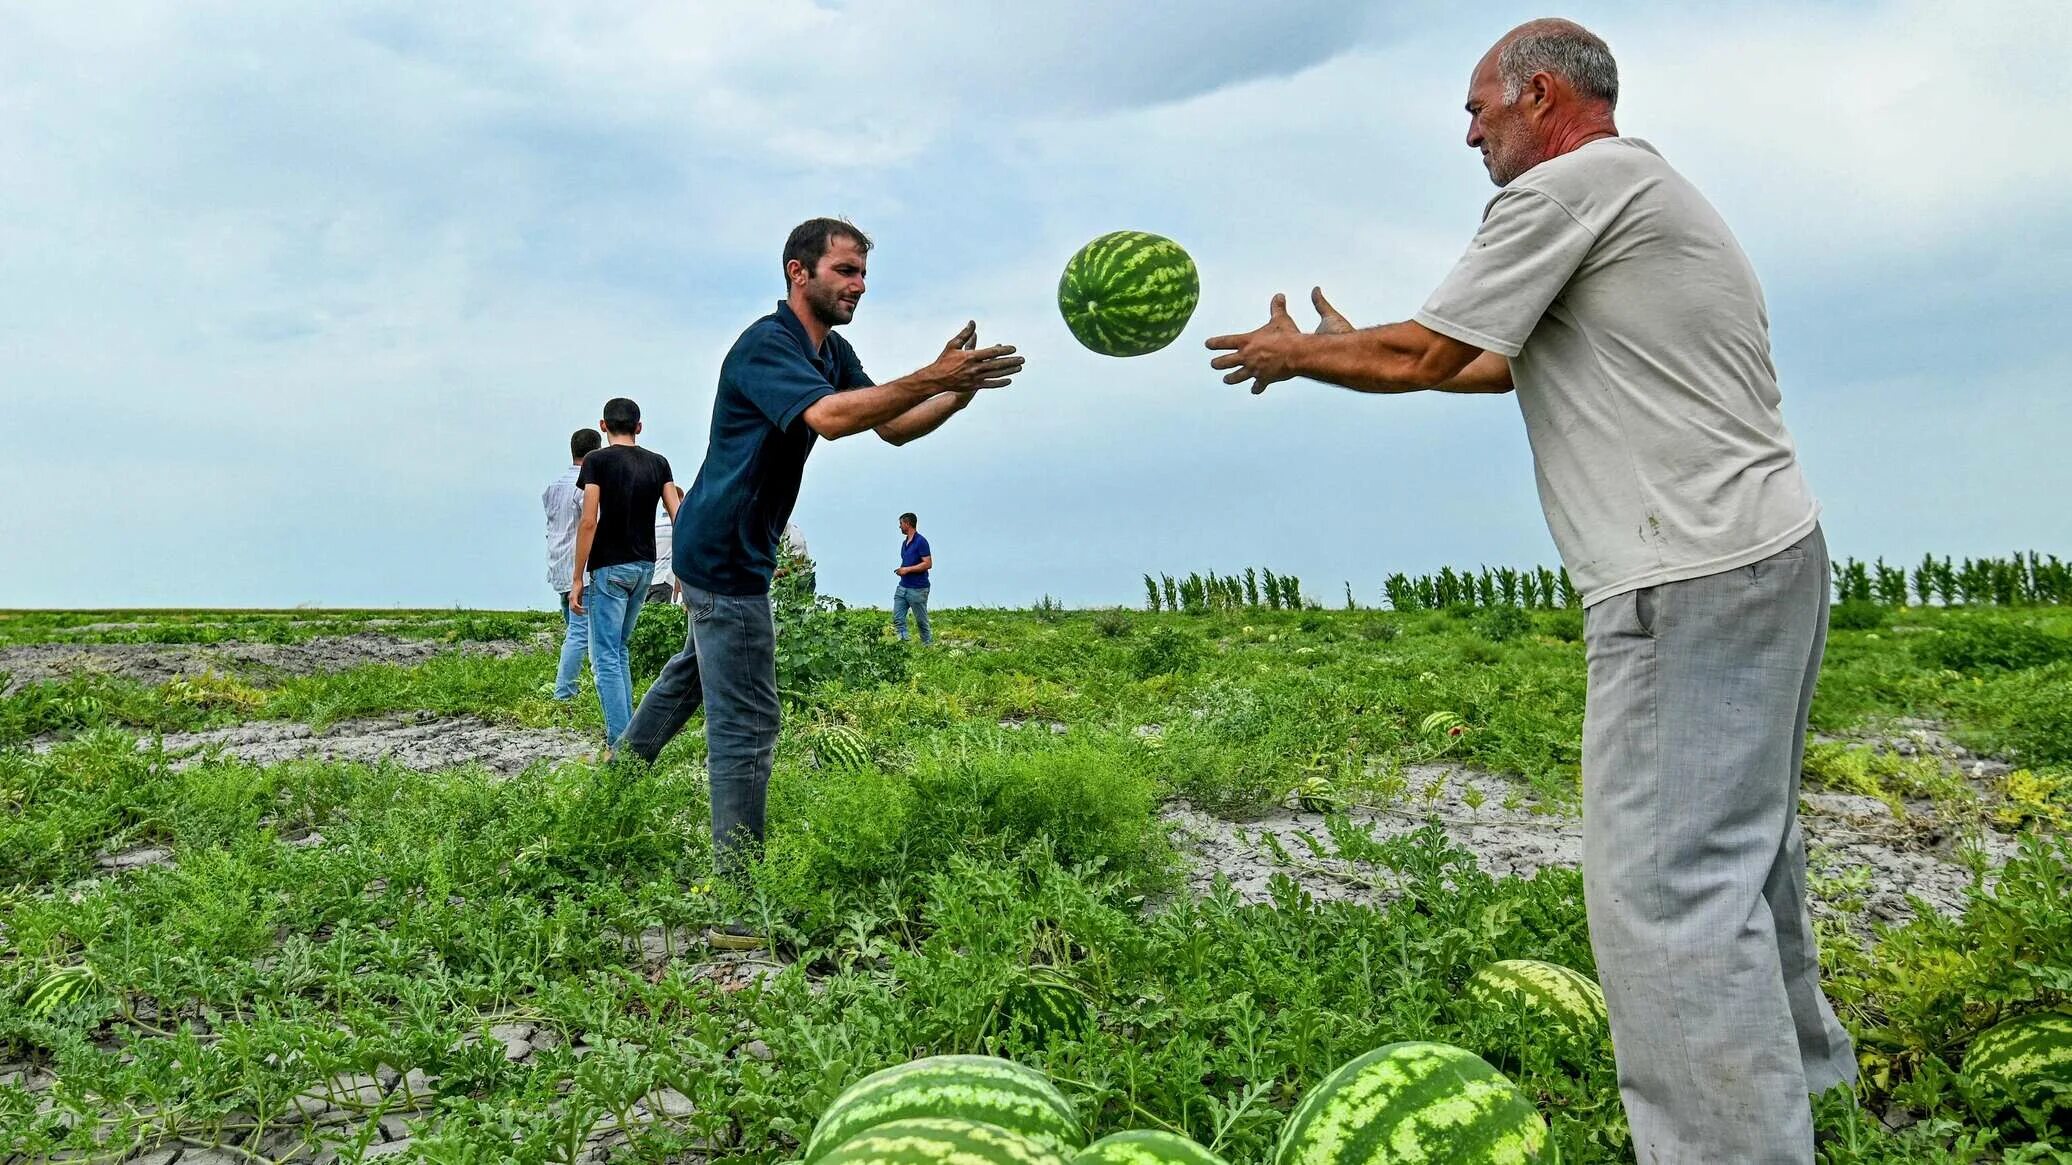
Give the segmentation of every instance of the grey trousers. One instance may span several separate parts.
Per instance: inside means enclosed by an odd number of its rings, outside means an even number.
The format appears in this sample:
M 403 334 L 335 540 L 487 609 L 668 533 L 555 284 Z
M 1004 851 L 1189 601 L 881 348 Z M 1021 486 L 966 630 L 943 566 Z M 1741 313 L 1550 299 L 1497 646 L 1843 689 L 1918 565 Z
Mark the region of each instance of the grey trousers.
M 1589 928 L 1610 1015 L 1621 1092 L 1640 1165 L 1808 1165 L 1814 1158 L 1809 1095 L 1856 1077 L 1854 1049 L 1819 988 L 1819 963 L 1806 900 L 1804 845 L 1796 813 L 1808 713 L 1827 635 L 1829 560 L 1817 527 L 1805 540 L 1755 565 L 1615 596 L 1586 611 L 1588 695 L 1584 732 L 1584 877 Z

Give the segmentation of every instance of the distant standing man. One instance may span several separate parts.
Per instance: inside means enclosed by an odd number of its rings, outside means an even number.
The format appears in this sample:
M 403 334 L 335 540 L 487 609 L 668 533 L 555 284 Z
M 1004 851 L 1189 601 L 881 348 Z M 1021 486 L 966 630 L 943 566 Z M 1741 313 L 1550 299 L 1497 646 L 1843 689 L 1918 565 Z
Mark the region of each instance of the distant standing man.
M 909 511 L 899 517 L 899 526 L 902 532 L 901 563 L 894 571 L 899 578 L 893 597 L 893 617 L 896 634 L 902 643 L 908 640 L 908 611 L 912 612 L 917 622 L 920 639 L 925 646 L 933 643 L 928 611 L 931 583 L 932 553 L 927 539 L 918 532 L 916 515 Z
M 654 538 L 656 506 L 661 505 L 673 518 L 683 496 L 664 457 L 636 445 L 641 426 L 639 405 L 628 398 L 607 401 L 601 425 L 608 438 L 606 445 L 585 458 L 577 479 L 584 496 L 575 552 L 571 611 L 589 616 L 589 650 L 606 728 L 606 758 L 610 757 L 632 716 L 628 645 L 655 570 L 657 554 Z
M 582 506 L 582 492 L 576 481 L 585 457 L 604 443 L 596 429 L 585 428 L 574 431 L 570 444 L 572 462 L 562 475 L 547 487 L 542 497 L 545 514 L 550 587 L 558 593 L 565 630 L 554 687 L 554 700 L 567 701 L 576 695 L 582 665 L 587 654 L 588 618 L 570 609 L 575 544 Z
M 1366 392 L 1517 393 L 1551 532 L 1584 597 L 1589 690 L 1583 745 L 1585 890 L 1591 936 L 1611 1015 L 1620 1083 L 1639 1161 L 1648 1165 L 1813 1161 L 1809 1095 L 1855 1078 L 1853 1046 L 1822 995 L 1796 808 L 1808 710 L 1826 638 L 1829 566 L 1818 513 L 1781 416 L 1762 293 L 1750 262 L 1715 209 L 1647 143 L 1617 136 L 1617 66 L 1603 41 L 1570 21 L 1541 20 L 1513 29 L 1481 59 L 1470 82 L 1468 137 L 1499 190 L 1466 254 L 1412 321 L 1356 330 L 1316 290 L 1317 332 L 1301 333 L 1276 294 L 1263 328 L 1209 341 L 1228 383 L 1253 382 L 1253 392 L 1298 375 Z
M 722 363 L 706 457 L 677 517 L 675 559 L 691 620 L 686 643 L 648 691 L 623 739 L 625 750 L 651 762 L 703 703 L 705 710 L 716 864 L 724 877 L 739 878 L 759 851 L 764 835 L 766 791 L 780 718 L 769 591 L 782 533 L 796 501 L 807 457 L 820 437 L 835 439 L 870 430 L 894 446 L 925 436 L 970 404 L 979 390 L 1006 386 L 1024 362 L 1010 345 L 976 349 L 976 325 L 967 322 L 930 365 L 885 385 L 873 385 L 849 343 L 832 329 L 851 321 L 865 286 L 869 238 L 845 220 L 818 218 L 794 228 L 782 251 L 787 297 L 739 337 Z M 762 936 L 736 923 L 711 934 L 715 946 L 741 948 L 761 946 Z

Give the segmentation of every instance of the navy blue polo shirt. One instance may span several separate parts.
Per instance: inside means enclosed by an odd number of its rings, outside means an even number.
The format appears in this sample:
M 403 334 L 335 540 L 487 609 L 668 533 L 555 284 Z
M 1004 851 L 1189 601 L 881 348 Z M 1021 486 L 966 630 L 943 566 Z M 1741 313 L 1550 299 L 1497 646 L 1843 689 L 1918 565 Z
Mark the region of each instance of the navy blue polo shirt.
M 781 535 L 796 503 L 805 463 L 818 436 L 802 418 L 809 405 L 835 392 L 872 385 L 848 341 L 831 330 L 818 350 L 812 349 L 803 325 L 787 303 L 780 303 L 776 311 L 754 322 L 739 337 L 722 363 L 705 458 L 677 516 L 673 541 L 674 570 L 686 585 L 720 595 L 749 596 L 768 592 Z
M 923 558 L 931 556 L 932 552 L 926 537 L 916 531 L 911 538 L 903 540 L 901 551 L 901 566 L 906 567 L 919 567 Z M 930 586 L 929 571 L 921 570 L 900 577 L 899 585 L 906 588 L 925 589 Z

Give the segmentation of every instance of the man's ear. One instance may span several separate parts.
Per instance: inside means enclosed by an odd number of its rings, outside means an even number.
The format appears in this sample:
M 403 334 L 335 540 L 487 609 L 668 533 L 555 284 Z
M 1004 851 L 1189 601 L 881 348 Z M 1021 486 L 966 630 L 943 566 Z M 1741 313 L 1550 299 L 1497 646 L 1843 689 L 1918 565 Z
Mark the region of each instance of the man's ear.
M 796 259 L 786 260 L 785 271 L 788 286 L 797 285 L 808 280 L 809 276 L 801 262 Z

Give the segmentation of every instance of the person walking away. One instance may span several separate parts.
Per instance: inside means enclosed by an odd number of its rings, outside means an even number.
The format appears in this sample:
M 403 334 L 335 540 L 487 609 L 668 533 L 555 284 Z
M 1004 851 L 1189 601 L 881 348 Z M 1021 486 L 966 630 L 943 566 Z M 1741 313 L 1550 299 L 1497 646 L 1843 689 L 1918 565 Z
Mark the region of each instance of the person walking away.
M 1808 1096 L 1857 1077 L 1853 1046 L 1822 993 L 1797 807 L 1808 712 L 1827 634 L 1829 561 L 1816 506 L 1782 417 L 1763 296 L 1751 263 L 1714 207 L 1648 143 L 1617 134 L 1617 66 L 1603 41 L 1571 21 L 1540 20 L 1513 29 L 1482 57 L 1469 83 L 1467 140 L 1499 187 L 1466 254 L 1411 321 L 1357 330 L 1315 289 L 1318 330 L 1302 333 L 1276 295 L 1263 328 L 1209 341 L 1228 383 L 1252 382 L 1252 392 L 1297 375 L 1382 395 L 1419 390 L 1517 394 L 1550 532 L 1583 594 L 1588 691 L 1583 736 L 1583 870 L 1589 930 L 1610 1013 L 1619 1082 L 1638 1160 L 1645 1165 L 1811 1163 L 1815 1146 Z
M 1024 362 L 1009 345 L 976 349 L 976 323 L 967 322 L 929 365 L 889 383 L 876 386 L 837 327 L 851 321 L 865 288 L 869 238 L 845 220 L 818 217 L 795 228 L 783 247 L 786 298 L 741 334 L 721 364 L 707 453 L 676 520 L 675 560 L 691 619 L 686 642 L 645 695 L 623 739 L 623 751 L 650 763 L 700 707 L 704 707 L 716 870 L 735 885 L 745 882 L 764 840 L 767 784 L 781 717 L 777 688 L 770 586 L 783 530 L 794 508 L 807 459 L 820 437 L 835 440 L 870 430 L 895 447 L 928 435 L 971 404 L 981 390 L 1005 387 Z M 764 938 L 742 923 L 731 923 L 707 936 L 715 947 L 739 949 L 761 946 Z
M 553 699 L 565 702 L 576 696 L 582 664 L 587 656 L 588 617 L 570 610 L 575 542 L 582 509 L 582 494 L 576 480 L 586 455 L 600 447 L 604 440 L 594 428 L 576 429 L 570 438 L 571 464 L 541 495 L 545 513 L 549 586 L 557 593 L 564 622 L 564 633 L 553 691 Z
M 809 598 L 817 593 L 816 568 L 810 557 L 807 543 L 800 528 L 796 524 L 787 523 L 780 538 L 776 566 L 773 572 L 773 582 L 797 575 L 792 585 Z
M 682 499 L 667 459 L 636 445 L 641 426 L 639 405 L 625 397 L 607 401 L 601 423 L 608 443 L 585 458 L 577 479 L 584 496 L 575 552 L 570 610 L 588 616 L 590 658 L 605 722 L 605 755 L 608 760 L 630 721 L 632 709 L 627 647 L 655 571 L 654 514 L 658 503 L 673 517 Z
M 902 533 L 901 564 L 894 569 L 899 578 L 893 597 L 893 622 L 898 639 L 905 643 L 908 638 L 908 612 L 913 613 L 923 645 L 932 645 L 932 633 L 929 621 L 928 605 L 931 589 L 932 552 L 927 539 L 918 532 L 916 515 L 909 511 L 899 517 L 899 526 Z
M 669 603 L 677 601 L 677 581 L 673 572 L 673 522 L 665 507 L 657 507 L 653 534 L 657 555 L 652 576 L 645 600 L 646 603 Z

